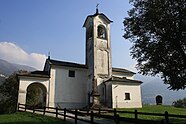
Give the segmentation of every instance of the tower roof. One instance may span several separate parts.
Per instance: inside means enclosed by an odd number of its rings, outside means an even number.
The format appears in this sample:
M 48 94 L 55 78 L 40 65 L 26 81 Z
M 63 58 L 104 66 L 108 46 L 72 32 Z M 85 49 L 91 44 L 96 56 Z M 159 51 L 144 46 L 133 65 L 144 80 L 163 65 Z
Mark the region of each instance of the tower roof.
M 106 20 L 108 23 L 112 23 L 113 21 L 110 20 L 105 14 L 101 13 L 99 13 L 98 9 L 96 9 L 96 13 L 92 15 L 88 15 L 83 25 L 84 28 L 87 21 L 89 18 L 93 18 L 97 16 L 99 16 Z
M 136 73 L 126 69 L 122 68 L 117 68 L 113 67 L 112 70 L 112 71 L 117 72 L 127 73 L 132 74 L 136 74 Z
M 120 78 L 122 77 L 118 77 L 112 76 L 109 80 L 105 81 L 105 83 L 111 81 L 114 85 L 114 83 L 118 84 L 131 83 L 131 84 L 134 83 L 142 84 L 143 82 L 138 80 L 128 79 L 126 77 Z
M 61 66 L 72 67 L 79 68 L 83 68 L 87 69 L 87 66 L 83 64 L 80 64 L 71 62 L 61 61 L 55 60 L 49 59 L 51 60 L 48 60 L 51 65 Z

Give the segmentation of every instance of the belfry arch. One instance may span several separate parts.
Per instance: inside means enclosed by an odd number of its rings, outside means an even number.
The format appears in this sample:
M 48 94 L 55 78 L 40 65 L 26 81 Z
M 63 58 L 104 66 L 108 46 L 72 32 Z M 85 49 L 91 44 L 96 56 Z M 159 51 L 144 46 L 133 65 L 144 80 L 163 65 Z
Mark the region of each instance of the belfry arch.
M 105 27 L 106 26 L 104 26 L 100 24 L 97 28 L 97 37 L 100 38 L 108 40 L 107 39 L 107 31 Z

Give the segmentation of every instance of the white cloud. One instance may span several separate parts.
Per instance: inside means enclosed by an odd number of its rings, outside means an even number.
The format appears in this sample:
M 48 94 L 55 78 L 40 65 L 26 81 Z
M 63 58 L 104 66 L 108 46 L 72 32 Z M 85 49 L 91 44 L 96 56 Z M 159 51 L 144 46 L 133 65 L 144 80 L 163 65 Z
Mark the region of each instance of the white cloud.
M 26 52 L 21 48 L 15 44 L 10 42 L 0 42 L 0 59 L 3 59 L 12 63 L 20 64 L 25 65 L 27 65 L 33 67 L 37 69 L 42 70 L 45 62 L 46 56 L 42 54 L 36 53 L 30 53 L 30 54 Z

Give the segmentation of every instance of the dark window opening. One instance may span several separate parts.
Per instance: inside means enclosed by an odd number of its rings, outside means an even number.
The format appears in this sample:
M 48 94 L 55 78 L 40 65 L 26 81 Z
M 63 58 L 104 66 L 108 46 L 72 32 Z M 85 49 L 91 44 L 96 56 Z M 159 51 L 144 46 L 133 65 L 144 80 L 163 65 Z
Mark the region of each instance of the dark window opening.
M 69 77 L 75 77 L 75 71 L 69 70 Z
M 130 93 L 125 93 L 125 100 L 130 100 Z
M 100 25 L 100 27 L 99 25 L 97 30 L 98 34 L 98 37 L 101 38 L 106 39 L 107 35 L 106 37 L 107 33 L 106 35 L 106 30 L 104 26 Z

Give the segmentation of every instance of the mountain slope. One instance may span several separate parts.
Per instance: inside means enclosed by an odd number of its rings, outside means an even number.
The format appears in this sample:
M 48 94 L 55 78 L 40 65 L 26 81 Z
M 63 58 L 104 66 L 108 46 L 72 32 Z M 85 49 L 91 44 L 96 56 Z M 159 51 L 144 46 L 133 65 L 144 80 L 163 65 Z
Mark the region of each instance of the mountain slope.
M 0 85 L 4 82 L 5 78 L 6 77 L 1 77 L 0 75 Z
M 173 91 L 168 89 L 168 86 L 170 85 L 165 85 L 161 79 L 162 78 L 156 77 L 150 77 L 142 76 L 138 75 L 137 78 L 144 82 L 141 87 L 142 93 L 142 102 L 145 104 L 156 104 L 155 98 L 157 95 L 161 95 L 163 98 L 163 104 L 168 105 L 172 105 L 172 102 L 182 98 L 186 97 L 186 90 Z
M 0 59 L 0 74 L 7 76 L 11 75 L 12 73 L 19 70 L 23 70 L 32 71 L 37 70 L 33 68 L 28 66 L 15 64 L 11 63 L 10 63 L 7 61 Z

